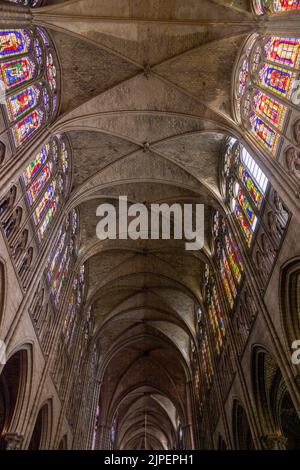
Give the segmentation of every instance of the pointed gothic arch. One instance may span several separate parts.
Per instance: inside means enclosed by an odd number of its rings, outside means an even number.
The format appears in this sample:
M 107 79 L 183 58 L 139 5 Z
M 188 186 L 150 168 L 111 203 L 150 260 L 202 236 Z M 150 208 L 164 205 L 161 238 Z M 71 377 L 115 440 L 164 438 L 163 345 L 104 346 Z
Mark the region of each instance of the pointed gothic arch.
M 300 420 L 283 377 L 282 373 L 273 356 L 262 347 L 257 346 L 253 348 L 252 363 L 252 381 L 257 410 L 264 433 L 262 437 L 262 443 L 265 448 L 270 449 L 300 449 Z
M 262 290 L 266 287 L 269 280 L 281 246 L 285 236 L 291 216 L 289 209 L 273 188 L 266 175 L 261 169 L 256 157 L 252 156 L 243 144 L 234 138 L 228 138 L 225 144 L 222 177 L 222 189 L 227 207 L 231 211 L 235 223 L 242 237 L 245 251 L 251 254 L 253 262 L 261 281 Z
M 225 441 L 221 434 L 219 434 L 218 437 L 217 449 L 220 450 L 227 450 L 227 446 Z
M 71 178 L 71 150 L 67 135 L 55 135 L 44 144 L 25 169 L 20 180 L 20 182 L 25 198 L 27 209 L 31 216 L 33 226 L 37 236 L 38 242 L 42 242 L 54 221 L 58 216 L 62 208 L 63 203 L 68 196 L 70 190 Z
M 51 441 L 52 429 L 52 399 L 49 399 L 40 409 L 37 416 L 28 447 L 28 450 L 44 450 L 49 449 Z
M 233 78 L 233 109 L 236 121 L 243 127 L 252 143 L 265 157 L 275 160 L 280 170 L 288 175 L 291 179 L 297 182 L 300 176 L 299 167 L 300 155 L 298 146 L 300 105 L 297 95 L 297 84 L 299 80 L 300 64 L 300 37 L 283 37 L 272 35 L 261 35 L 254 33 L 246 41 L 241 52 Z M 289 132 L 292 128 L 295 132 Z
M 30 352 L 29 348 L 25 349 L 21 348 L 10 356 L 2 370 L 0 376 L 0 405 L 1 409 L 0 418 L 0 447 L 5 450 L 7 443 L 6 436 L 13 432 L 19 421 L 21 413 L 26 409 L 26 405 L 29 399 L 30 391 Z
M 280 292 L 282 301 L 281 300 L 282 322 L 286 337 L 289 353 L 292 343 L 300 338 L 300 259 L 297 258 L 287 263 L 282 270 L 281 274 L 280 283 L 281 288 Z
M 5 287 L 6 289 L 5 282 L 5 270 L 4 265 L 1 261 L 1 258 L 0 261 L 0 327 L 4 311 L 5 297 Z
M 237 400 L 235 400 L 233 405 L 232 418 L 232 425 L 234 442 L 234 446 L 236 450 L 254 450 L 255 447 L 247 415 L 245 410 L 242 404 Z
M 57 428 L 55 446 L 65 449 L 67 436 L 74 448 L 87 446 L 86 430 L 96 412 L 100 383 L 104 388 L 97 445 L 118 444 L 118 413 L 137 384 L 149 384 L 141 394 L 173 393 L 183 418 L 169 444 L 181 448 L 190 446 L 223 447 L 232 445 L 225 426 L 228 418 L 226 401 L 233 403 L 232 424 L 237 449 L 260 447 L 255 403 L 242 381 L 251 374 L 246 355 L 251 335 L 259 334 L 257 324 L 276 329 L 278 322 L 269 309 L 266 287 L 277 256 L 285 256 L 287 247 L 280 251 L 291 215 L 298 221 L 297 204 L 282 186 L 281 172 L 296 186 L 300 173 L 300 124 L 298 104 L 292 102 L 292 88 L 299 75 L 300 39 L 257 34 L 247 38 L 237 64 L 235 101 L 235 123 L 231 120 L 229 88 L 231 72 L 237 50 L 250 29 L 267 32 L 270 25 L 285 29 L 285 21 L 261 20 L 249 15 L 249 2 L 221 2 L 192 0 L 171 19 L 166 11 L 158 11 L 146 33 L 132 39 L 130 29 L 137 19 L 126 14 L 126 31 L 116 33 L 112 18 L 107 16 L 107 34 L 98 36 L 102 10 L 112 5 L 81 0 L 58 6 L 60 0 L 43 1 L 52 7 L 38 12 L 28 9 L 41 5 L 42 0 L 9 0 L 8 17 L 27 17 L 32 26 L 2 31 L 0 63 L 1 78 L 8 91 L 1 109 L 5 126 L 0 122 L 0 163 L 7 195 L 0 202 L 1 231 L 13 265 L 11 270 L 23 288 L 10 329 L 32 326 L 37 347 L 45 372 L 37 390 L 56 388 L 56 398 L 24 411 L 20 429 L 30 429 L 24 443 L 32 449 L 50 448 L 52 406 L 63 403 L 61 419 L 68 421 L 68 434 Z M 160 243 L 143 243 L 135 250 L 125 242 L 113 247 L 95 241 L 91 220 L 95 213 L 90 199 L 116 198 L 127 187 L 134 199 L 166 198 L 171 202 L 180 194 L 186 202 L 193 187 L 193 200 L 204 199 L 207 225 L 204 252 L 183 258 L 176 244 L 161 249 Z M 276 366 L 271 391 L 262 380 L 256 391 L 269 413 L 270 433 L 278 422 L 293 448 L 298 445 L 293 405 Z M 292 311 L 286 328 L 292 337 L 297 326 L 297 278 L 291 270 L 285 311 Z M 299 0 L 252 0 L 265 16 L 298 9 Z M 138 413 L 132 409 L 132 426 L 136 432 L 122 440 L 122 447 L 143 448 L 143 405 Z M 63 115 L 58 116 L 60 85 L 59 66 L 51 36 L 56 43 L 64 71 Z M 165 449 L 160 422 L 149 434 L 149 448 Z M 108 402 L 118 366 L 122 382 L 116 405 Z M 152 47 L 154 29 L 156 42 L 163 23 L 171 21 L 172 34 L 162 37 L 158 48 Z M 256 365 L 260 379 L 272 361 L 261 354 Z M 143 44 L 149 34 L 151 66 L 138 64 L 147 49 Z M 0 409 L 6 423 L 8 388 L 3 385 Z M 110 375 L 101 373 L 102 365 L 119 350 Z M 296 387 L 291 383 L 294 367 L 287 363 L 284 368 L 295 401 Z M 101 355 L 90 357 L 94 338 L 101 340 Z M 52 34 L 37 26 L 45 13 Z M 73 181 L 70 160 L 71 147 L 77 155 Z M 242 386 L 244 405 L 231 395 Z M 205 34 L 194 34 L 198 14 Z M 78 231 L 78 203 L 83 227 L 79 238 Z M 134 2 L 130 11 L 137 12 L 143 2 Z M 177 293 L 188 292 L 193 298 L 192 303 Z M 223 138 L 233 132 L 245 140 Z M 149 21 L 145 10 L 145 21 L 138 16 L 139 28 Z M 224 24 L 233 24 L 232 31 L 223 33 Z M 72 12 L 83 26 L 77 31 Z M 204 61 L 208 51 L 211 55 L 207 71 Z M 264 435 L 261 441 L 268 447 L 270 435 Z M 185 33 L 176 37 L 183 20 Z M 104 42 L 112 35 L 114 48 Z M 58 28 L 56 12 L 64 22 Z M 143 377 L 142 359 L 148 367 Z M 152 377 L 153 364 L 160 366 Z M 268 170 L 275 189 L 268 183 Z M 165 375 L 175 386 L 164 383 Z M 102 416 L 110 415 L 103 427 Z M 206 21 L 210 3 L 214 6 Z M 30 8 L 11 7 L 12 3 Z M 213 23 L 217 36 L 209 29 Z M 160 380 L 162 389 L 153 386 Z M 265 156 L 267 164 L 259 168 Z M 67 133 L 57 135 L 58 129 Z
M 14 155 L 21 146 L 27 142 L 48 123 L 54 119 L 58 111 L 59 103 L 60 74 L 58 61 L 54 47 L 49 35 L 43 28 L 32 26 L 27 28 L 13 29 L 0 29 L 0 40 L 1 44 L 0 55 L 0 87 L 4 92 L 4 102 L 1 106 L 0 112 L 7 132 L 7 137 L 11 150 L 6 154 Z M 5 156 L 1 159 L 6 161 Z
M 59 450 L 63 451 L 64 450 L 68 450 L 68 439 L 67 435 L 64 435 L 61 439 L 59 444 L 58 449 Z

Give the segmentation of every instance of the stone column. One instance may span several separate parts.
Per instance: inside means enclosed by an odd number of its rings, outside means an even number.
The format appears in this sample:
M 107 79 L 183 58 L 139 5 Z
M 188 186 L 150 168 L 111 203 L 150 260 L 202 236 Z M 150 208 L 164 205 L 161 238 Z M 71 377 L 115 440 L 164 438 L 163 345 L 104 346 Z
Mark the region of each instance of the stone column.
M 184 450 L 192 450 L 194 449 L 192 439 L 192 425 L 190 424 L 188 424 L 182 427 L 183 431 L 184 446 Z
M 6 450 L 20 450 L 24 439 L 24 437 L 16 433 L 7 433 L 4 438 L 6 443 Z
M 187 412 L 187 418 L 188 424 L 186 424 L 183 428 L 184 439 L 184 443 L 185 449 L 191 450 L 195 449 L 194 440 L 193 427 L 195 415 L 194 411 L 192 408 L 192 386 L 193 386 L 191 381 L 187 381 L 186 384 L 186 392 L 187 406 L 186 404 Z M 196 428 L 195 431 L 196 433 Z
M 30 11 L 28 7 L 26 7 L 19 5 L 15 5 L 11 3 L 5 4 L 0 4 L 0 26 L 6 26 L 11 25 L 15 27 L 22 27 L 29 26 L 31 23 L 32 16 Z
M 264 19 L 264 21 L 261 21 L 261 26 L 260 30 L 264 33 L 279 35 L 290 37 L 293 37 L 293 35 L 298 35 L 300 31 L 299 23 L 300 15 L 295 12 L 296 14 L 288 16 L 283 15 L 273 16 L 269 16 Z
M 111 434 L 111 427 L 110 427 L 106 425 L 99 425 L 97 432 L 96 443 L 95 449 L 98 450 L 110 450 L 111 448 L 111 438 L 110 440 Z
M 284 435 L 268 434 L 270 435 L 265 435 L 261 437 L 261 440 L 263 449 L 268 450 L 286 450 L 287 448 L 287 439 Z

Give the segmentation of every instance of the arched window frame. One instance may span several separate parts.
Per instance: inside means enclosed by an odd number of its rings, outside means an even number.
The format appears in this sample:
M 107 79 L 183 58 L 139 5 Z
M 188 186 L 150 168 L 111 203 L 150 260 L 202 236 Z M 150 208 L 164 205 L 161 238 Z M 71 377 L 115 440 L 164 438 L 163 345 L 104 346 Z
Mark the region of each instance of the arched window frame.
M 268 179 L 255 160 L 243 145 L 233 138 L 229 138 L 225 144 L 223 168 L 222 174 L 223 190 L 227 206 L 234 215 L 245 243 L 248 248 L 252 246 L 260 219 L 263 212 L 270 188 Z
M 295 258 L 295 259 L 288 261 L 281 271 L 280 283 L 281 317 L 282 327 L 285 333 L 285 342 L 289 352 L 292 344 L 299 339 L 300 333 L 300 317 L 299 313 L 300 309 L 300 257 Z
M 2 318 L 3 318 L 5 302 L 6 288 L 6 276 L 4 264 L 3 265 L 2 261 L 0 257 L 0 325 L 1 327 Z
M 66 219 L 64 223 L 57 233 L 52 250 L 48 259 L 47 267 L 45 272 L 46 280 L 50 290 L 50 296 L 55 310 L 58 310 L 60 305 L 63 294 L 71 269 L 72 265 L 77 254 L 77 243 L 79 227 L 77 210 L 73 209 Z
M 83 264 L 80 268 L 79 272 L 76 276 L 73 281 L 72 292 L 71 292 L 68 306 L 67 311 L 64 322 L 62 333 L 67 349 L 70 352 L 76 338 L 80 323 L 82 311 L 83 301 L 85 293 L 85 280 L 86 278 L 85 267 Z M 86 341 L 85 330 L 85 324 L 84 327 L 84 342 Z M 82 344 L 82 348 L 85 349 L 83 345 Z
M 233 77 L 233 111 L 236 121 L 248 130 L 250 136 L 262 151 L 274 158 L 279 158 L 282 148 L 292 144 L 296 145 L 293 138 L 289 136 L 287 131 L 289 123 L 294 122 L 295 126 L 299 117 L 300 106 L 294 98 L 295 85 L 300 76 L 299 72 L 300 66 L 300 38 L 290 37 L 283 37 L 268 35 L 260 35 L 255 33 L 246 40 L 242 49 Z
M 227 302 L 229 310 L 233 309 L 236 301 L 237 295 L 241 288 L 243 279 L 244 268 L 239 251 L 239 249 L 233 234 L 228 226 L 226 219 L 219 211 L 215 211 L 213 215 L 212 231 L 213 247 L 213 252 L 216 259 L 219 270 L 220 268 L 221 279 Z M 215 285 L 210 286 L 212 298 L 218 299 L 217 293 L 217 286 Z M 218 300 L 219 306 L 218 310 L 215 306 L 215 310 L 222 312 L 222 308 L 219 300 Z
M 54 119 L 57 114 L 59 105 L 58 93 L 60 88 L 60 71 L 56 52 L 48 33 L 40 27 L 32 26 L 33 27 L 15 29 L 11 28 L 0 29 L 0 42 L 2 34 L 2 48 L 0 47 L 0 89 L 4 95 L 4 103 L 0 106 L 5 128 L 9 130 L 9 138 L 13 155 L 19 147 L 27 142 L 48 122 Z M 29 79 L 24 79 L 8 85 L 9 69 L 14 63 L 16 67 L 24 73 L 26 63 L 30 75 Z M 23 41 L 23 49 L 20 51 L 20 41 Z M 4 51 L 4 43 L 8 44 Z M 19 50 L 12 51 L 15 47 Z
M 71 150 L 69 142 L 66 135 L 57 135 L 44 144 L 37 154 L 25 169 L 21 178 L 21 184 L 25 197 L 28 211 L 31 215 L 32 225 L 37 238 L 37 242 L 41 243 L 52 225 L 53 220 L 59 215 L 64 201 L 69 192 L 71 176 L 68 170 L 71 166 Z
M 94 324 L 94 316 L 93 307 L 91 306 L 88 308 L 87 315 L 84 326 L 84 339 L 86 343 L 88 343 L 92 336 Z
M 241 236 L 240 250 L 244 244 L 243 254 L 248 258 L 250 263 L 255 267 L 260 278 L 260 289 L 262 293 L 267 286 L 278 256 L 291 218 L 291 214 L 286 205 L 277 192 L 270 183 L 253 156 L 248 152 L 247 148 L 234 138 L 229 138 L 225 141 L 223 167 L 221 181 L 221 191 L 227 206 L 233 216 L 233 223 Z M 241 192 L 234 191 L 236 187 L 241 188 Z
M 212 355 L 208 339 L 208 334 L 205 330 L 202 336 L 200 348 L 200 362 L 202 366 L 202 374 L 204 375 L 204 379 L 205 383 L 207 389 L 209 389 L 212 384 L 214 374 L 213 367 L 212 359 Z
M 206 307 L 207 319 L 203 328 L 200 349 L 200 351 L 206 352 L 207 359 L 206 362 L 209 363 L 209 344 L 207 341 L 207 348 L 205 345 L 205 334 L 208 342 L 208 328 L 211 333 L 211 339 L 213 343 L 214 353 L 216 357 L 219 357 L 223 348 L 224 339 L 226 334 L 224 320 L 224 313 L 216 283 L 216 281 L 210 270 L 209 266 L 206 264 L 204 278 L 204 303 Z M 207 372 L 209 368 L 207 364 Z
M 300 0 L 289 0 L 288 2 L 285 0 L 252 0 L 252 8 L 256 15 L 260 16 L 266 14 L 279 14 L 288 12 L 293 13 L 300 11 Z
M 6 0 L 8 1 L 15 4 L 20 5 L 27 7 L 34 8 L 41 7 L 42 5 L 44 0 Z

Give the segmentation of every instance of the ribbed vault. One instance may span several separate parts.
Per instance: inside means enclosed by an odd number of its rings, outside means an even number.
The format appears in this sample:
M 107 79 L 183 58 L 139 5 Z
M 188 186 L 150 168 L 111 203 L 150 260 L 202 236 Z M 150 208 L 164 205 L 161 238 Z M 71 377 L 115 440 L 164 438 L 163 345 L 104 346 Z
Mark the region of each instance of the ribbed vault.
M 195 310 L 201 301 L 200 288 L 210 244 L 211 209 L 222 206 L 219 184 L 219 164 L 226 135 L 239 134 L 231 115 L 231 75 L 239 49 L 254 25 L 247 1 L 177 0 L 156 1 L 120 0 L 109 2 L 102 0 L 73 0 L 65 2 L 48 1 L 45 7 L 33 11 L 34 21 L 50 30 L 61 62 L 62 74 L 62 99 L 60 115 L 52 130 L 67 132 L 73 152 L 73 186 L 68 208 L 79 208 L 81 231 L 80 257 L 87 267 L 89 289 L 87 303 L 92 306 L 96 317 L 94 334 L 99 342 L 101 363 L 100 426 L 116 429 L 115 447 L 125 449 L 146 448 L 153 449 L 170 449 L 179 445 L 178 429 L 184 428 L 184 438 L 188 439 L 186 430 L 193 420 L 189 413 L 189 383 L 191 379 L 190 349 L 195 336 Z M 182 241 L 170 240 L 139 240 L 99 241 L 96 236 L 96 210 L 100 203 L 118 204 L 119 195 L 126 195 L 129 202 L 156 203 L 205 203 L 205 246 L 201 252 L 187 252 Z

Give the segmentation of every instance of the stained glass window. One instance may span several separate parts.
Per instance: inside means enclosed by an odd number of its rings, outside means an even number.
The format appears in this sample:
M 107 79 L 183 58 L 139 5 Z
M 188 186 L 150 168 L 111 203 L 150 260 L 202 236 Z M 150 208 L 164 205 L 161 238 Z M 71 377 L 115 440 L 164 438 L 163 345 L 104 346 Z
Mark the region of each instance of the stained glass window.
M 6 0 L 12 3 L 29 7 L 33 8 L 41 5 L 43 1 L 44 0 Z
M 300 39 L 293 38 L 277 37 L 272 36 L 267 39 L 264 47 L 267 60 L 269 60 L 284 65 L 295 68 L 299 68 L 300 62 Z
M 274 13 L 291 12 L 295 11 L 300 10 L 300 0 L 253 0 L 254 9 L 257 15 L 262 15 L 265 13 Z
M 286 98 L 290 98 L 292 89 L 292 86 L 291 86 L 296 78 L 296 73 L 282 68 L 278 66 L 267 64 L 263 64 L 258 74 L 258 83 L 265 88 L 277 94 Z
M 206 266 L 206 278 L 207 276 L 206 285 L 206 294 L 205 294 L 207 305 L 209 321 L 213 335 L 214 339 L 214 345 L 216 349 L 217 354 L 219 354 L 222 348 L 223 340 L 225 333 L 225 327 L 223 319 L 223 315 L 217 292 L 213 276 L 210 276 L 208 266 Z
M 291 37 L 268 36 L 260 36 L 254 33 L 248 40 L 241 56 L 236 74 L 235 110 L 236 118 L 248 129 L 250 133 L 263 148 L 275 157 L 291 113 L 288 103 L 293 101 L 293 105 L 298 105 L 292 97 L 295 90 L 295 85 L 299 79 L 300 53 L 300 39 Z M 241 95 L 241 78 L 245 73 L 248 69 L 247 79 L 243 86 L 243 92 Z M 251 47 L 251 52 L 249 55 L 249 47 Z
M 6 92 L 5 101 L 1 109 L 7 119 L 14 124 L 10 128 L 16 148 L 20 146 L 44 125 L 55 113 L 57 105 L 57 99 L 58 77 L 56 61 L 53 49 L 44 30 L 34 27 L 26 29 L 10 29 L 6 30 L 0 29 L 0 88 Z
M 61 147 L 61 158 L 62 166 L 64 173 L 67 171 L 68 167 L 68 154 L 65 142 L 63 140 Z
M 77 231 L 73 232 L 72 227 L 72 222 L 74 210 L 73 210 L 66 219 L 64 223 L 57 232 L 52 250 L 48 260 L 47 266 L 46 275 L 54 305 L 57 309 L 59 307 L 66 283 L 68 278 L 75 253 L 74 248 L 74 243 L 77 236 Z
M 50 87 L 53 90 L 51 91 L 55 91 L 56 89 L 57 84 L 56 83 L 56 76 L 57 72 L 56 71 L 56 66 L 55 68 L 53 57 L 51 53 L 50 52 L 47 56 L 46 63 L 46 67 L 47 75 Z
M 26 30 L 0 30 L 0 58 L 5 57 L 9 57 L 28 53 L 30 48 L 31 42 L 31 38 L 29 34 Z
M 90 337 L 92 332 L 92 307 L 90 306 L 88 310 L 87 316 L 85 324 L 84 332 L 85 338 L 85 339 L 87 342 Z
M 41 201 L 37 207 L 34 214 L 34 218 L 36 225 L 38 225 L 45 215 L 46 211 L 54 197 L 57 184 L 57 180 L 54 180 L 47 188 L 43 196 Z
M 257 219 L 254 212 L 252 207 L 247 198 L 243 190 L 237 182 L 235 185 L 235 195 L 236 199 L 238 202 L 246 217 L 253 232 L 255 230 Z
M 267 189 L 268 185 L 268 180 L 266 176 L 255 161 L 254 160 L 248 151 L 244 147 L 240 147 L 241 152 L 240 157 L 242 162 L 245 166 L 249 172 L 254 182 L 254 183 L 259 190 L 261 194 L 261 200 Z
M 260 91 L 256 91 L 253 97 L 253 110 L 259 114 L 272 124 L 274 124 L 277 128 L 281 130 L 283 126 L 287 112 L 287 107 L 265 94 Z
M 211 324 L 214 337 L 217 354 L 221 352 L 223 342 L 223 338 L 225 335 L 225 328 L 224 324 L 223 317 L 216 290 L 215 286 L 213 286 L 211 298 L 209 306 L 209 316 Z
M 15 95 L 7 98 L 7 108 L 9 116 L 11 121 L 13 121 L 24 115 L 27 111 L 35 107 L 38 103 L 40 98 L 41 91 L 38 85 L 33 85 L 20 92 L 15 94 Z
M 75 234 L 77 230 L 78 224 L 78 215 L 76 211 L 74 210 L 72 213 L 72 228 L 73 234 Z
M 234 298 L 236 297 L 237 291 L 233 277 L 231 271 L 225 252 L 222 249 L 221 261 L 220 259 L 221 271 L 222 279 L 227 297 L 231 308 L 232 307 L 233 307 Z
M 229 194 L 228 201 L 230 201 L 230 206 L 237 219 L 248 246 L 250 246 L 252 241 L 253 235 L 257 225 L 257 218 L 256 211 L 259 212 L 262 208 L 268 186 L 268 179 L 259 167 L 247 150 L 236 141 L 228 141 L 224 157 L 224 169 L 223 173 L 227 183 L 227 190 Z M 230 234 L 225 236 L 225 242 L 228 255 L 229 264 L 236 280 L 238 275 L 235 265 L 241 265 L 234 241 Z M 235 166 L 232 162 L 229 166 L 228 154 L 235 155 L 237 158 Z
M 37 31 L 38 31 L 42 39 L 44 44 L 46 45 L 44 46 L 49 46 L 49 41 L 47 36 L 42 28 L 38 27 L 37 26 Z
M 73 282 L 73 287 L 70 298 L 66 316 L 63 327 L 63 334 L 65 338 L 65 341 L 69 348 L 72 344 L 77 332 L 78 328 L 81 311 L 83 295 L 84 288 L 85 282 L 85 273 L 84 266 L 81 266 L 79 273 L 75 278 Z
M 59 197 L 57 194 L 51 201 L 48 207 L 43 221 L 40 226 L 38 231 L 38 235 L 40 240 L 43 239 L 45 233 L 49 225 L 53 220 L 57 212 L 57 210 L 59 202 Z
M 73 253 L 73 240 L 70 240 L 67 247 L 64 252 L 57 269 L 56 268 L 55 274 L 52 279 L 50 284 L 51 288 L 51 295 L 52 293 L 54 303 L 56 308 L 60 305 L 61 298 L 64 286 L 65 286 L 69 271 L 71 260 Z
M 221 214 L 217 211 L 214 216 L 213 228 L 213 232 L 215 243 L 215 250 L 221 274 L 221 279 L 230 309 L 234 306 L 234 302 L 237 295 L 239 285 L 242 278 L 243 267 L 237 246 L 230 230 L 228 229 L 226 221 Z
M 232 209 L 240 225 L 243 234 L 247 242 L 248 246 L 252 245 L 251 244 L 253 234 L 249 227 L 243 212 L 241 208 L 234 198 L 232 201 Z
M 206 332 L 203 336 L 201 347 L 201 356 L 202 360 L 201 362 L 203 366 L 205 378 L 208 387 L 211 384 L 213 376 L 213 368 L 212 363 L 211 352 L 209 347 L 207 334 Z
M 73 327 L 75 321 L 76 311 L 76 301 L 77 291 L 78 281 L 76 277 L 73 283 L 73 286 L 67 311 L 63 327 L 63 333 L 65 336 L 68 343 L 68 341 L 72 333 Z
M 45 165 L 37 178 L 36 178 L 34 182 L 30 187 L 27 193 L 29 202 L 32 203 L 34 202 L 40 193 L 44 186 L 48 181 L 50 179 L 52 168 L 52 162 L 50 162 Z
M 63 277 L 64 269 L 67 263 L 70 253 L 70 247 L 68 246 L 63 255 L 60 261 L 60 263 L 57 270 L 56 271 L 51 283 L 52 284 L 51 289 L 53 296 L 55 295 L 55 299 L 56 297 L 56 293 L 58 293 L 61 283 L 61 278 Z
M 253 113 L 250 117 L 250 126 L 251 132 L 263 146 L 273 154 L 275 154 L 279 137 L 278 133 L 268 125 L 260 118 Z
M 241 269 L 242 264 L 239 255 L 237 247 L 235 242 L 232 237 L 231 233 L 225 235 L 225 242 L 228 259 L 230 266 L 234 276 L 237 283 L 240 283 L 242 274 Z
M 300 8 L 300 4 L 299 0 L 273 0 L 273 3 L 275 12 L 281 12 L 295 10 L 299 10 Z
M 59 260 L 62 256 L 62 254 L 66 246 L 67 238 L 67 234 L 65 231 L 62 235 L 62 230 L 60 230 L 58 237 L 56 240 L 54 247 L 55 247 L 53 252 L 52 257 L 48 265 L 48 270 L 47 275 L 49 282 L 52 278 L 54 273 L 54 271 L 57 266 L 58 259 Z
M 71 257 L 73 253 L 73 245 L 72 241 L 71 241 L 64 254 L 60 265 L 53 283 L 52 290 L 55 306 L 58 307 L 60 303 L 61 299 L 62 292 L 66 282 L 69 271 L 71 261 Z
M 239 77 L 239 82 L 238 93 L 240 96 L 244 95 L 248 79 L 249 73 L 249 64 L 247 59 L 246 58 L 243 62 L 240 72 Z
M 25 58 L 14 59 L 8 62 L 0 62 L 0 73 L 1 71 L 0 79 L 0 83 L 6 91 L 12 87 L 28 81 L 35 77 L 36 73 L 36 66 L 33 58 L 29 57 L 23 57 Z
M 15 143 L 17 147 L 19 146 L 33 134 L 37 130 L 41 127 L 44 122 L 44 113 L 42 109 L 38 108 L 33 111 L 28 115 L 18 122 L 13 129 L 13 134 Z
M 25 170 L 23 174 L 23 182 L 25 186 L 28 203 L 34 208 L 33 217 L 37 230 L 39 240 L 42 240 L 47 230 L 57 213 L 63 199 L 62 197 L 65 191 L 66 187 L 67 172 L 69 156 L 68 144 L 65 137 L 60 135 L 52 139 L 42 147 L 37 155 L 31 162 Z
M 247 189 L 251 197 L 253 202 L 255 203 L 256 207 L 260 208 L 263 201 L 263 197 L 262 194 L 251 176 L 249 172 L 244 166 L 244 165 L 240 164 L 239 167 L 239 178 Z
M 25 170 L 23 174 L 23 177 L 26 185 L 30 183 L 34 178 L 36 176 L 48 157 L 50 146 L 49 144 L 45 144 L 40 150 L 37 156 L 31 162 Z

